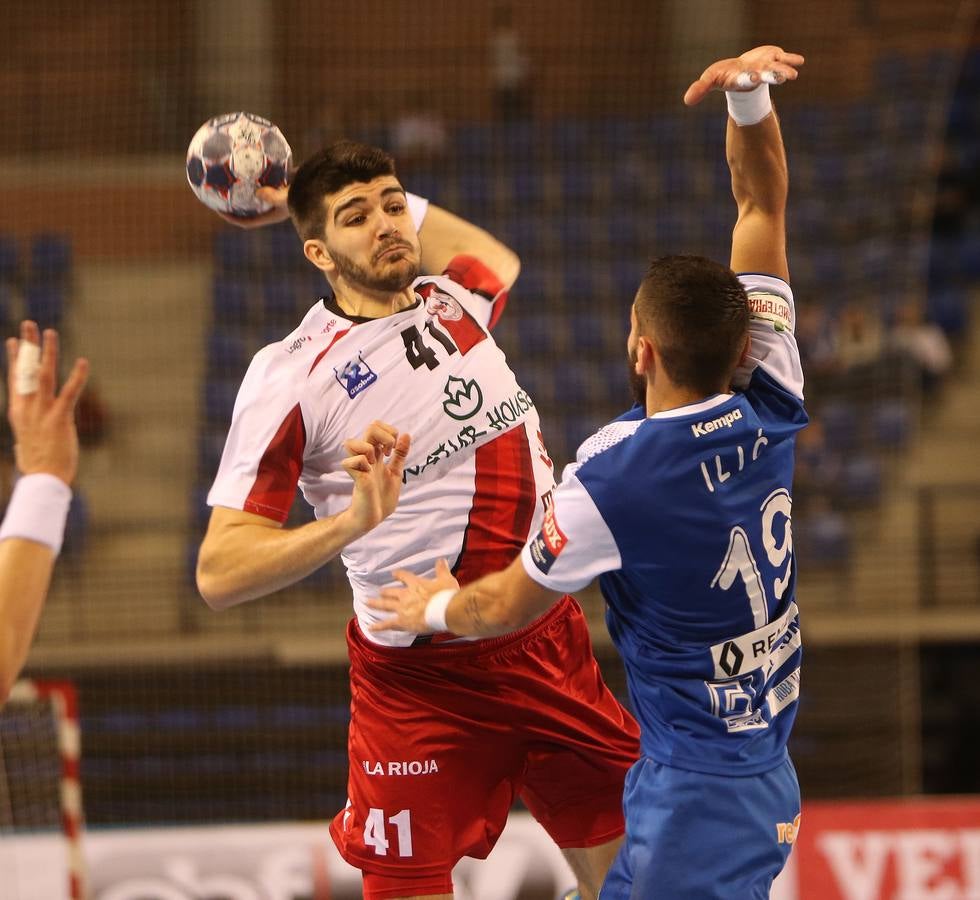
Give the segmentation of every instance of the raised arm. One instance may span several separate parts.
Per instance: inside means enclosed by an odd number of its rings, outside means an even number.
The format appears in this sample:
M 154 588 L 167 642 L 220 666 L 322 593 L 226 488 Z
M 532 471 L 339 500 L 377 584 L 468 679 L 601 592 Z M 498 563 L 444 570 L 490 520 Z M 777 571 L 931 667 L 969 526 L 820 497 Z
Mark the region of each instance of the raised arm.
M 721 60 L 708 67 L 699 79 L 690 86 L 683 101 L 690 106 L 698 103 L 712 90 L 727 91 L 730 111 L 727 134 L 727 157 L 732 176 L 733 193 L 738 207 L 738 218 L 733 232 L 731 266 L 734 271 L 768 273 L 788 281 L 789 273 L 786 253 L 785 214 L 788 186 L 788 177 L 785 153 L 778 121 L 768 96 L 769 85 L 795 79 L 804 57 L 767 44 L 734 58 Z
M 504 290 L 508 290 L 514 283 L 520 271 L 520 260 L 516 253 L 485 230 L 436 205 L 430 204 L 419 234 L 422 250 L 421 262 L 423 270 L 430 273 L 443 273 L 454 258 L 461 255 L 475 257 L 494 273 L 503 284 Z
M 87 377 L 88 363 L 79 359 L 59 394 L 55 394 L 57 361 L 57 334 L 46 330 L 39 359 L 37 324 L 28 321 L 21 325 L 21 338 L 7 341 L 9 418 L 16 442 L 15 453 L 20 476 L 0 531 L 0 705 L 4 702 L 27 657 L 45 599 L 55 561 L 61 545 L 78 459 L 78 444 L 73 412 Z

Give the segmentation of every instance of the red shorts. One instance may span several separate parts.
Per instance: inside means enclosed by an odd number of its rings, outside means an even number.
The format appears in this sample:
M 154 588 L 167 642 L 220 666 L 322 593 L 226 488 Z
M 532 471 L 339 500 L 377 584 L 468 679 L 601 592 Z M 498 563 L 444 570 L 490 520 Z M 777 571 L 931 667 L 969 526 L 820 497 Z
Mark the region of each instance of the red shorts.
M 520 632 L 480 642 L 392 649 L 368 642 L 354 620 L 348 628 L 351 675 L 348 807 L 333 820 L 330 832 L 344 859 L 365 873 L 365 898 L 401 897 L 409 879 L 414 894 L 451 892 L 450 870 L 462 856 L 486 858 L 500 834 L 515 797 L 519 796 L 560 848 L 581 848 L 605 843 L 623 833 L 622 792 L 626 772 L 639 756 L 638 726 L 603 683 L 594 657 L 585 619 L 577 603 L 567 596 L 535 623 Z

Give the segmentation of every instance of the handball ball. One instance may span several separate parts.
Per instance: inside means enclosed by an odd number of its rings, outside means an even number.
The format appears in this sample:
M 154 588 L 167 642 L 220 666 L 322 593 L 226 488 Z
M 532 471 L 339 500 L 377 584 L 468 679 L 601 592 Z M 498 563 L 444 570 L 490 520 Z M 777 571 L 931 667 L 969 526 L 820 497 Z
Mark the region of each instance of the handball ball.
M 265 186 L 278 188 L 286 185 L 291 159 L 291 150 L 282 133 L 273 123 L 259 116 L 245 112 L 235 112 L 214 117 L 200 127 L 191 140 L 187 151 L 186 168 L 188 182 L 198 198 L 211 209 L 243 218 L 253 217 L 273 208 L 255 196 L 256 189 Z

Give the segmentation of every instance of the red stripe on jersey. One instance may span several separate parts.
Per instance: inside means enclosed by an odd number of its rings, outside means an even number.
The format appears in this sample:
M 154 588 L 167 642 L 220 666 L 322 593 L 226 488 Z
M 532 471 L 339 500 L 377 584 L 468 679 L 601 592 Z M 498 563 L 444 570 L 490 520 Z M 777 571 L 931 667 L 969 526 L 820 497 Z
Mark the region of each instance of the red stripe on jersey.
M 243 505 L 243 510 L 285 523 L 292 505 L 302 468 L 306 434 L 300 405 L 296 404 L 287 415 L 267 447 L 259 463 L 255 480 Z
M 520 552 L 527 538 L 534 512 L 537 497 L 530 450 L 525 428 L 518 426 L 479 448 L 476 453 L 475 492 L 460 555 L 452 571 L 462 586 L 486 574 L 504 569 Z
M 312 364 L 308 373 L 308 378 L 320 362 L 327 353 L 334 345 L 337 341 L 347 334 L 351 329 L 352 326 L 335 334 L 333 338 L 324 350 L 323 350 L 317 355 Z
M 426 310 L 437 317 L 440 324 L 449 334 L 461 353 L 465 354 L 476 345 L 487 338 L 487 333 L 474 317 L 453 298 L 439 289 L 433 282 L 418 286 L 417 292 L 423 299 L 426 305 Z M 429 300 L 437 292 L 436 300 L 441 296 L 442 304 L 451 303 L 451 311 L 449 315 L 440 315 L 439 304 L 435 308 L 435 312 L 431 311 Z
M 461 253 L 451 260 L 444 271 L 445 275 L 472 292 L 479 294 L 494 304 L 488 324 L 488 330 L 492 330 L 499 320 L 508 300 L 508 292 L 500 278 L 479 259 Z

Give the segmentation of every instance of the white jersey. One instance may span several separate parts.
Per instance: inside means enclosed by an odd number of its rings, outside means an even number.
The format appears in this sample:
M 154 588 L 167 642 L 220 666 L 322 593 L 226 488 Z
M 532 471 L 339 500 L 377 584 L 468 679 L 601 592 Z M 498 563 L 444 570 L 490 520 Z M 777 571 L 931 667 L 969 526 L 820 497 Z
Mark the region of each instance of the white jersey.
M 506 567 L 541 522 L 545 497 L 554 487 L 552 464 L 545 449 L 533 400 L 520 386 L 488 329 L 500 284 L 478 261 L 461 257 L 449 265 L 456 278 L 481 289 L 495 283 L 498 290 L 472 291 L 448 277 L 422 277 L 415 281 L 416 304 L 379 320 L 347 316 L 331 300 L 321 300 L 309 310 L 299 327 L 282 341 L 263 348 L 252 361 L 238 394 L 228 437 L 207 503 L 254 513 L 285 522 L 298 484 L 319 519 L 347 508 L 353 484 L 339 464 L 347 455 L 342 442 L 360 436 L 374 419 L 386 422 L 413 436 L 400 501 L 392 515 L 341 553 L 353 591 L 354 609 L 366 637 L 381 644 L 410 645 L 417 635 L 400 632 L 371 633 L 366 627 L 380 617 L 363 602 L 394 583 L 390 572 L 400 567 L 430 577 L 439 558 L 447 558 L 461 584 Z

